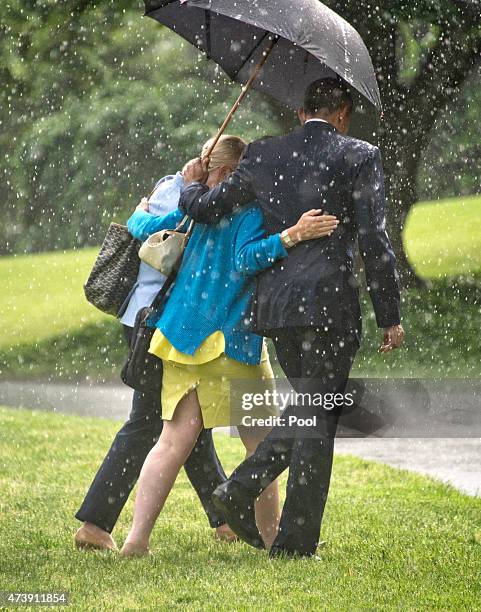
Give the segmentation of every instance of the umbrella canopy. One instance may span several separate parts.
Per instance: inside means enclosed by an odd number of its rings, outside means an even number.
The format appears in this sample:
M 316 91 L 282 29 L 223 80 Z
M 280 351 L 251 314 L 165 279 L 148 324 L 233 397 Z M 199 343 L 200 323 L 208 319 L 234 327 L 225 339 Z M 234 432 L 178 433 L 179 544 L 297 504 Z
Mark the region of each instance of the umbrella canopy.
M 362 38 L 352 26 L 333 11 L 316 0 L 145 0 L 145 14 L 170 28 L 203 52 L 221 66 L 230 78 L 243 84 L 247 82 L 254 66 L 261 60 L 270 39 L 275 35 L 275 44 L 257 79 L 252 86 L 294 109 L 300 107 L 305 89 L 313 81 L 322 77 L 339 75 L 381 111 L 381 99 L 371 59 Z

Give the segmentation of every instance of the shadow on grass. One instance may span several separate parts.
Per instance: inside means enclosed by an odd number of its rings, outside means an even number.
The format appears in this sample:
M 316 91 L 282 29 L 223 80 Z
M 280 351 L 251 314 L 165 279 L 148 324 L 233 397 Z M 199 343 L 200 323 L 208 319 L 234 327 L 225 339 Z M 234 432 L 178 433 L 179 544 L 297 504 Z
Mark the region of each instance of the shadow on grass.
M 364 339 L 353 370 L 353 375 L 365 376 L 414 377 L 479 377 L 481 373 L 481 344 L 479 340 L 479 329 L 481 325 L 481 277 L 438 280 L 425 289 L 409 289 L 403 292 L 402 303 L 402 321 L 407 334 L 403 350 L 385 356 L 378 354 L 377 350 L 382 338 L 382 331 L 377 328 L 368 296 L 364 293 L 362 297 L 364 328 Z M 37 343 L 21 344 L 0 352 L 0 369 L 3 378 L 10 379 L 34 378 L 61 381 L 76 381 L 88 378 L 94 381 L 115 380 L 126 355 L 126 347 L 120 323 L 113 319 L 87 325 L 63 335 L 48 338 Z M 272 349 L 271 353 L 275 366 L 275 357 Z M 276 373 L 281 374 L 280 369 L 276 367 Z
M 112 319 L 83 326 L 76 330 L 70 330 L 67 334 L 47 338 L 37 343 L 22 344 L 11 347 L 8 351 L 0 351 L 0 366 L 2 377 L 10 379 L 40 378 L 46 380 L 76 381 L 88 377 L 97 381 L 111 380 L 118 377 L 118 371 L 126 356 L 127 347 L 121 325 L 117 320 Z

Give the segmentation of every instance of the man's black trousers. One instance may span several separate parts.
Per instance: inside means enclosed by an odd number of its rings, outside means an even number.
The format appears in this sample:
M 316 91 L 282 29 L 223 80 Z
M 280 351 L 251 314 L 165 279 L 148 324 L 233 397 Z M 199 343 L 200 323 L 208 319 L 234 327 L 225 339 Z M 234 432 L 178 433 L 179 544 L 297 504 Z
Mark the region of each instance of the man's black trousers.
M 282 415 L 286 424 L 290 417 L 306 419 L 303 424 L 283 425 L 274 427 L 253 456 L 244 461 L 232 474 L 231 479 L 241 484 L 248 494 L 256 497 L 288 467 L 289 473 L 285 502 L 281 518 L 279 533 L 273 545 L 273 551 L 309 556 L 314 554 L 319 541 L 320 527 L 329 489 L 336 429 L 342 406 L 327 411 L 324 407 L 305 402 L 301 405 L 289 405 Z M 358 335 L 350 331 L 329 331 L 313 327 L 296 327 L 277 330 L 271 334 L 281 366 L 296 393 L 309 394 L 317 404 L 320 398 L 330 394 L 343 394 L 354 358 L 359 347 Z M 306 425 L 312 417 L 316 417 L 314 426 Z

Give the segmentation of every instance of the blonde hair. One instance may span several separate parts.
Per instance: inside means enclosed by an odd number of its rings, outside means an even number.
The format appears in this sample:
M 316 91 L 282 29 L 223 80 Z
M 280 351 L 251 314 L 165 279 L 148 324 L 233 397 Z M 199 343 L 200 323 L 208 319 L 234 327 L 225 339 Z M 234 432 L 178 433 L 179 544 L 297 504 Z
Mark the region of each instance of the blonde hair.
M 229 135 L 222 135 L 210 155 L 208 170 L 211 171 L 221 166 L 228 166 L 233 169 L 236 168 L 245 149 L 247 143 L 240 137 Z M 203 146 L 201 156 L 204 159 L 215 138 L 211 138 Z

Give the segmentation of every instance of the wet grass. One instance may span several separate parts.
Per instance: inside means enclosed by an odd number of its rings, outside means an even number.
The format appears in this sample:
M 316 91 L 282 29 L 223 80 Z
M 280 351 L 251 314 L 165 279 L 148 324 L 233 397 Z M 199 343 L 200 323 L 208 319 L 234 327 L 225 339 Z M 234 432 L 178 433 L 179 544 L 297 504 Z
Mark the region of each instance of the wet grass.
M 413 209 L 407 222 L 406 239 L 407 251 L 419 273 L 431 282 L 430 287 L 422 290 L 414 289 L 403 292 L 402 320 L 408 332 L 404 351 L 386 357 L 376 354 L 381 332 L 376 328 L 370 303 L 364 298 L 365 332 L 363 347 L 357 358 L 354 370 L 356 375 L 384 376 L 477 377 L 481 375 L 481 345 L 479 341 L 481 282 L 481 197 L 474 197 L 419 204 Z M 0 276 L 4 290 L 0 296 L 0 375 L 10 378 L 37 378 L 59 380 L 80 380 L 88 377 L 99 381 L 115 378 L 125 355 L 121 329 L 116 320 L 101 313 L 85 301 L 82 286 L 96 257 L 97 249 L 83 250 L 0 258 Z
M 13 345 L 34 344 L 46 338 L 50 338 L 98 321 L 108 318 L 88 303 L 83 295 L 83 285 L 95 260 L 98 249 L 88 249 L 53 252 L 0 258 L 0 277 L 2 281 L 2 291 L 0 297 L 0 329 L 9 332 L 0 334 L 0 350 L 4 350 Z
M 23 342 L 0 351 L 0 369 L 4 377 L 10 380 L 40 379 L 55 382 L 91 380 L 95 382 L 100 382 L 117 379 L 120 366 L 125 361 L 127 350 L 121 325 L 115 320 L 103 318 L 95 322 L 86 324 L 80 327 L 67 330 L 64 334 L 44 338 L 36 342 Z
M 403 323 L 408 333 L 402 350 L 388 355 L 380 355 L 377 350 L 382 334 L 376 325 L 368 298 L 363 298 L 364 322 L 364 340 L 353 369 L 353 375 L 388 377 L 473 378 L 481 376 L 481 344 L 479 339 L 481 292 L 481 278 L 476 281 L 456 281 L 455 285 L 447 281 L 436 281 L 429 290 L 410 290 L 404 292 L 402 308 Z M 70 329 L 64 334 L 45 338 L 36 343 L 23 343 L 0 351 L 0 368 L 4 377 L 11 379 L 29 379 L 33 378 L 57 382 L 88 379 L 94 381 L 117 380 L 119 369 L 125 359 L 126 350 L 121 327 L 113 318 L 105 318 L 75 329 Z M 276 375 L 282 376 L 281 368 L 276 368 Z M 275 367 L 275 353 L 271 351 L 272 359 Z
M 363 297 L 363 311 L 364 339 L 353 368 L 353 375 L 386 377 L 433 378 L 479 378 L 481 374 L 481 343 L 478 330 L 481 324 L 481 275 L 472 278 L 433 281 L 428 289 L 411 289 L 403 292 L 401 310 L 402 322 L 407 333 L 402 349 L 386 355 L 379 354 L 377 350 L 382 336 L 382 331 L 377 328 L 368 297 Z
M 481 273 L 481 196 L 474 196 L 443 200 L 438 202 L 426 202 L 417 204 L 410 212 L 407 219 L 404 236 L 408 256 L 419 275 L 428 279 L 443 279 L 451 276 Z
M 112 421 L 0 408 L 0 487 L 0 590 L 68 590 L 73 610 L 143 609 L 234 610 L 481 610 L 481 530 L 481 500 L 464 496 L 450 487 L 421 476 L 351 457 L 337 457 L 322 535 L 327 544 L 320 550 L 319 560 L 269 562 L 265 555 L 242 544 L 229 545 L 215 541 L 193 492 L 182 473 L 154 533 L 152 559 L 125 562 L 113 554 L 79 553 L 73 549 L 71 537 L 77 525 L 73 515 L 118 425 Z M 238 441 L 219 435 L 215 442 L 228 473 L 243 457 Z M 131 520 L 131 499 L 113 535 L 122 543 Z

